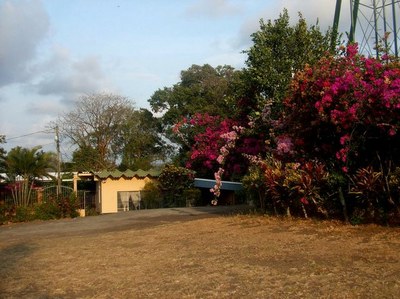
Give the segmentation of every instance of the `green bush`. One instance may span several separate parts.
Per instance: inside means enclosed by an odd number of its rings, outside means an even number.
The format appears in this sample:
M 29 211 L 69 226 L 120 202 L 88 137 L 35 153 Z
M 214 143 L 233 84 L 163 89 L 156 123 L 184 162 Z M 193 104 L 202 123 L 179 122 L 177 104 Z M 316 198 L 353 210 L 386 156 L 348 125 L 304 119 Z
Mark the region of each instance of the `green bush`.
M 147 182 L 145 186 L 144 187 L 142 194 L 142 207 L 145 209 L 150 209 L 161 208 L 162 206 L 163 197 L 159 188 L 157 184 L 153 182 Z
M 57 219 L 61 218 L 61 212 L 59 208 L 57 203 L 54 201 L 47 201 L 49 202 L 44 202 L 35 206 L 35 210 L 36 218 L 42 220 L 46 220 Z
M 55 202 L 59 210 L 60 214 L 60 218 L 68 217 L 75 218 L 79 216 L 78 210 L 80 206 L 79 204 L 79 200 L 78 199 L 74 193 L 72 193 L 68 196 L 62 196 L 50 199 L 49 200 Z
M 185 200 L 186 207 L 187 206 L 198 206 L 200 203 L 201 196 L 201 192 L 199 189 L 195 188 L 190 188 L 192 189 L 187 189 L 183 191 L 183 197 Z
M 30 206 L 17 206 L 15 212 L 16 212 L 13 220 L 17 222 L 22 222 L 31 221 L 36 219 L 35 211 L 34 207 Z
M 194 179 L 194 172 L 188 169 L 183 167 L 179 167 L 172 165 L 167 165 L 162 171 L 159 178 L 160 186 L 163 196 L 163 207 L 180 207 L 186 205 L 186 200 L 183 194 L 184 191 L 193 187 Z
M 15 213 L 15 208 L 13 205 L 9 204 L 0 204 L 0 224 L 3 224 L 12 221 L 13 216 Z

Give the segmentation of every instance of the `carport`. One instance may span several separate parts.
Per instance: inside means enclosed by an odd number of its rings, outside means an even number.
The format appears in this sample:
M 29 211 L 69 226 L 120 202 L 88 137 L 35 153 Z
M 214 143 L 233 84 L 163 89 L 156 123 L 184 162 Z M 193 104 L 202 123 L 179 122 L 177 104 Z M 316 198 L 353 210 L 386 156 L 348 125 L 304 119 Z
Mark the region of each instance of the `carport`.
M 222 181 L 221 188 L 221 194 L 218 200 L 219 205 L 236 205 L 236 198 L 235 194 L 238 192 L 243 190 L 243 186 L 241 182 L 226 181 Z M 214 187 L 216 183 L 216 180 L 199 178 L 194 178 L 194 186 L 202 191 L 202 196 L 210 202 L 214 199 L 214 195 L 209 190 Z

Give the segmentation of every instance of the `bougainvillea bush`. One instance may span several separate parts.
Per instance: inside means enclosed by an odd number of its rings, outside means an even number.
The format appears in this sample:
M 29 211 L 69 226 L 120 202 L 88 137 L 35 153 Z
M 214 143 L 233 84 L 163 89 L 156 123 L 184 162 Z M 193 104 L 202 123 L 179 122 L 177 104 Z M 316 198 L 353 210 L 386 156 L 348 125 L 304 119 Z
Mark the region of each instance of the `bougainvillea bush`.
M 206 113 L 202 114 L 198 113 L 190 118 L 184 118 L 174 126 L 174 132 L 183 140 L 190 144 L 189 156 L 187 158 L 186 167 L 196 172 L 197 176 L 205 178 L 212 178 L 223 163 L 224 165 L 224 178 L 233 179 L 243 176 L 247 169 L 248 161 L 242 154 L 257 154 L 264 150 L 263 148 L 264 140 L 258 136 L 245 134 L 242 126 L 243 120 L 235 120 L 227 118 L 222 118 L 218 116 L 213 116 Z
M 275 133 L 276 150 L 283 157 L 289 157 L 294 161 L 299 162 L 316 159 L 325 164 L 329 170 L 344 177 L 347 184 L 345 195 L 348 202 L 354 209 L 359 208 L 362 199 L 364 206 L 374 206 L 377 211 L 369 214 L 387 214 L 395 211 L 399 212 L 399 199 L 393 195 L 398 194 L 399 186 L 389 182 L 394 182 L 394 171 L 400 164 L 400 83 L 400 64 L 384 56 L 382 60 L 364 57 L 357 52 L 357 45 L 349 45 L 340 56 L 328 56 L 322 59 L 314 66 L 307 66 L 294 77 L 289 95 L 284 102 L 283 113 Z M 370 185 L 361 183 L 359 181 L 372 179 L 366 177 L 371 172 L 380 179 L 375 181 L 376 190 L 372 193 Z M 380 204 L 365 205 L 365 200 Z M 369 172 L 360 170 L 369 168 Z

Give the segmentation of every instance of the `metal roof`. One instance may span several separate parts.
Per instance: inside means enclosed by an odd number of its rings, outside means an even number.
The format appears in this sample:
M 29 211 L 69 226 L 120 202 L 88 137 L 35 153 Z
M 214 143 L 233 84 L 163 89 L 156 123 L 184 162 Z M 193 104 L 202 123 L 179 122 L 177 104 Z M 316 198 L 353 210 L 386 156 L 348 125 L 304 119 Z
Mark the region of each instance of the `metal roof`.
M 194 181 L 194 186 L 200 188 L 206 188 L 210 189 L 214 187 L 216 183 L 216 180 L 208 179 L 195 178 Z M 243 189 L 243 187 L 242 183 L 238 182 L 226 181 L 222 181 L 221 188 L 219 189 L 224 190 L 239 191 Z
M 107 171 L 95 172 L 94 175 L 99 178 L 102 179 L 112 178 L 117 179 L 122 177 L 129 178 L 137 177 L 141 178 L 148 177 L 157 177 L 161 174 L 159 170 L 150 169 L 152 170 L 145 171 L 140 169 L 136 171 L 128 170 L 122 172 L 118 170 L 112 171 Z

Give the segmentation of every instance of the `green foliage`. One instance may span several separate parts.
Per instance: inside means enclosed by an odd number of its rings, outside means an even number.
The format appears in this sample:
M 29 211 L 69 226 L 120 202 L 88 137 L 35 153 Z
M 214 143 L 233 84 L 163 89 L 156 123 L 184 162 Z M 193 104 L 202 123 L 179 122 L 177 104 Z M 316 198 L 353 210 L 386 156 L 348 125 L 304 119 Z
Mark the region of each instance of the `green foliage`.
M 79 209 L 79 201 L 75 194 L 76 193 L 71 193 L 69 197 L 63 196 L 61 196 L 55 199 L 58 205 L 59 209 L 61 213 L 61 217 L 68 217 L 75 218 L 79 216 L 79 214 L 77 210 Z
M 10 204 L 0 203 L 0 224 L 4 224 L 12 221 L 13 217 L 15 214 L 15 206 Z
M 162 171 L 159 177 L 160 188 L 163 193 L 164 201 L 165 206 L 185 206 L 185 199 L 183 195 L 183 192 L 188 189 L 192 188 L 194 181 L 194 173 L 190 170 L 186 168 L 182 167 L 178 167 L 173 165 L 166 165 Z
M 187 69 L 181 72 L 181 81 L 172 87 L 157 90 L 152 96 L 149 101 L 151 107 L 154 112 L 159 113 L 165 112 L 161 119 L 164 127 L 171 126 L 180 120 L 183 116 L 187 117 L 199 113 L 208 113 L 212 115 L 228 116 L 235 110 L 232 106 L 231 90 L 231 86 L 237 79 L 238 71 L 236 71 L 230 66 L 219 66 L 215 68 L 207 64 L 202 66 L 194 65 Z
M 192 189 L 185 189 L 182 194 L 182 196 L 185 200 L 186 204 L 186 206 L 196 206 L 200 205 L 201 197 L 201 192 L 199 189 L 195 188 L 190 188 Z
M 307 64 L 313 64 L 321 58 L 330 48 L 330 33 L 323 34 L 317 25 L 309 27 L 303 17 L 299 14 L 299 21 L 295 26 L 291 26 L 289 16 L 287 10 L 284 10 L 277 20 L 260 21 L 260 30 L 252 34 L 253 46 L 247 51 L 248 57 L 246 63 L 248 67 L 245 70 L 245 80 L 249 82 L 255 96 L 260 102 L 259 107 L 263 108 L 265 100 L 272 99 L 277 106 L 280 107 L 280 103 L 286 95 L 289 86 L 294 73 L 300 70 Z
M 23 148 L 18 146 L 10 150 L 6 158 L 6 162 L 7 174 L 10 181 L 9 187 L 11 191 L 15 206 L 28 206 L 31 201 L 32 190 L 35 178 L 48 175 L 48 171 L 55 168 L 55 157 L 54 153 L 48 152 L 43 152 L 40 147 L 35 147 L 31 149 Z M 21 176 L 23 180 L 16 181 L 17 176 Z
M 180 160 L 184 160 L 189 150 L 192 143 L 192 135 L 181 138 L 172 132 L 172 126 L 176 124 L 185 118 L 189 119 L 196 114 L 208 114 L 212 116 L 218 115 L 223 118 L 230 117 L 238 112 L 238 100 L 235 96 L 235 87 L 240 80 L 240 72 L 235 70 L 230 66 L 219 66 L 215 68 L 207 64 L 202 66 L 197 65 L 193 65 L 188 69 L 181 72 L 181 81 L 170 87 L 165 87 L 156 91 L 149 100 L 152 111 L 158 113 L 163 113 L 160 120 L 164 135 L 171 141 L 175 143 L 180 147 L 178 156 Z
M 58 219 L 62 217 L 62 214 L 58 204 L 55 200 L 51 200 L 35 205 L 35 213 L 36 219 L 45 220 Z
M 266 208 L 265 205 L 267 188 L 263 168 L 258 165 L 250 165 L 247 175 L 244 176 L 242 180 L 243 186 L 247 192 L 250 199 L 255 197 L 258 199 L 258 203 L 261 211 L 265 211 Z
M 145 109 L 140 109 L 132 112 L 123 125 L 121 131 L 118 144 L 121 157 L 121 163 L 119 167 L 121 171 L 128 169 L 140 169 L 147 170 L 153 167 L 153 163 L 157 160 L 164 160 L 169 157 L 170 147 L 160 136 L 161 130 L 161 125 L 158 119 L 153 116 L 151 112 Z
M 6 171 L 6 152 L 3 147 L 0 147 L 0 173 L 5 173 Z M 5 143 L 5 137 L 4 135 L 0 135 L 0 145 Z M 0 178 L 1 180 L 1 175 Z
M 77 171 L 88 171 L 93 170 L 98 166 L 96 166 L 98 162 L 96 162 L 100 160 L 100 154 L 98 150 L 90 145 L 81 145 L 80 147 L 73 152 L 72 157 L 73 169 Z
M 67 217 L 74 218 L 80 216 L 77 210 L 79 207 L 79 203 L 75 195 L 72 194 L 68 197 L 56 197 L 48 198 L 46 201 L 32 205 L 22 206 L 17 206 L 9 204 L 4 204 L 0 205 L 0 223 L 15 222 L 23 222 L 35 220 L 47 220 L 63 218 Z
M 168 190 L 181 191 L 185 189 L 191 188 L 193 186 L 194 178 L 194 172 L 186 168 L 172 165 L 166 165 L 162 171 L 159 177 L 160 187 L 163 190 Z
M 35 220 L 35 211 L 33 207 L 31 206 L 17 206 L 16 208 L 15 215 L 13 221 L 20 222 L 30 221 Z
M 6 158 L 7 173 L 8 173 L 10 178 L 14 178 L 19 175 L 23 177 L 24 180 L 31 181 L 36 177 L 39 177 L 47 175 L 50 169 L 54 169 L 55 165 L 55 154 L 50 152 L 42 152 L 41 147 L 27 148 L 23 148 L 19 146 L 10 150 Z
M 158 185 L 152 181 L 148 182 L 147 182 L 143 189 L 142 196 L 142 207 L 145 209 L 150 209 L 161 208 L 162 206 L 163 197 Z
M 127 98 L 118 95 L 101 93 L 84 96 L 79 99 L 72 111 L 62 116 L 59 121 L 63 135 L 72 141 L 78 148 L 73 154 L 74 170 L 89 171 L 114 170 L 117 166 L 117 162 L 121 161 L 120 169 L 150 169 L 153 162 L 159 160 L 168 155 L 169 148 L 163 141 L 159 133 L 161 129 L 158 119 L 145 109 L 135 110 L 132 102 Z
M 352 213 L 352 222 L 362 223 L 363 222 L 377 222 L 387 224 L 388 221 L 393 219 L 399 211 L 400 203 L 398 195 L 400 186 L 399 181 L 400 171 L 398 167 L 391 173 L 386 175 L 381 171 L 376 171 L 370 166 L 358 169 L 355 174 L 350 177 L 351 181 L 351 187 L 350 194 L 353 200 L 351 203 Z
M 302 215 L 305 217 L 323 215 L 327 216 L 328 213 L 324 205 L 323 190 L 327 183 L 328 175 L 324 165 L 318 162 L 310 161 L 299 163 L 285 163 L 270 156 L 263 160 L 259 159 L 250 167 L 250 170 L 243 180 L 244 187 L 252 192 L 257 192 L 260 203 L 260 207 L 264 213 L 266 208 L 271 208 L 275 214 Z

